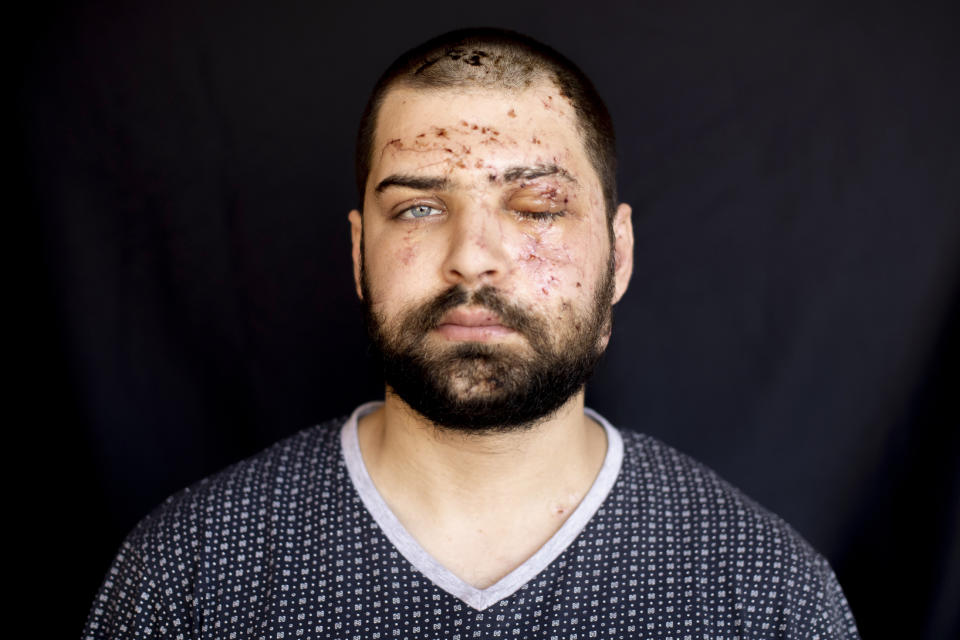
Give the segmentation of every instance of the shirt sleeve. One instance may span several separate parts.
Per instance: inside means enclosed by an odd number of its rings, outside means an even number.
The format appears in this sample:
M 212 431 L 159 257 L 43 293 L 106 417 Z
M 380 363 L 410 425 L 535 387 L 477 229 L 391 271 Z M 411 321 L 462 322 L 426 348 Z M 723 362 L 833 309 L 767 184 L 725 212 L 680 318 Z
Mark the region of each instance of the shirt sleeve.
M 178 529 L 176 515 L 162 508 L 137 525 L 122 544 L 109 569 L 93 604 L 82 634 L 83 640 L 158 639 L 192 640 L 196 637 L 194 619 L 193 575 L 196 545 Z
M 832 569 L 826 559 L 818 555 L 815 562 L 809 568 L 809 574 L 794 593 L 792 598 L 793 622 L 791 630 L 786 636 L 789 640 L 858 640 L 860 639 L 853 615 L 839 583 Z

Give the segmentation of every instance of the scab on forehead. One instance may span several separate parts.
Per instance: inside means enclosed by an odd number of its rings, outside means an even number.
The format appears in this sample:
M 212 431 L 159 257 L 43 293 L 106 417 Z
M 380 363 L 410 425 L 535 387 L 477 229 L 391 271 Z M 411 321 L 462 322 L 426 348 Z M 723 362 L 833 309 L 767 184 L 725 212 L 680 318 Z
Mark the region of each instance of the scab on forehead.
M 472 151 L 471 145 L 464 142 L 460 136 L 481 136 L 480 140 L 475 140 L 474 144 L 502 146 L 517 143 L 514 139 L 507 135 L 501 135 L 500 131 L 494 126 L 460 120 L 458 124 L 445 126 L 431 125 L 428 130 L 417 133 L 410 141 L 405 142 L 403 138 L 393 138 L 385 143 L 380 154 L 381 158 L 388 149 L 398 152 L 410 151 L 419 152 L 441 151 L 448 154 L 456 153 L 461 156 L 470 155 Z
M 465 133 L 478 132 L 482 134 L 489 134 L 490 138 L 486 141 L 490 141 L 494 138 L 498 137 L 500 133 L 497 129 L 491 126 L 480 125 L 476 123 L 470 123 L 465 120 L 461 120 L 459 124 L 463 128 L 460 132 Z
M 427 61 L 418 68 L 413 75 L 418 75 L 422 74 L 434 65 L 443 60 L 447 59 L 454 62 L 459 61 L 469 66 L 480 67 L 484 66 L 484 58 L 488 58 L 489 54 L 482 50 L 478 49 L 467 50 L 461 47 L 456 47 L 446 52 L 446 54 L 437 58 Z

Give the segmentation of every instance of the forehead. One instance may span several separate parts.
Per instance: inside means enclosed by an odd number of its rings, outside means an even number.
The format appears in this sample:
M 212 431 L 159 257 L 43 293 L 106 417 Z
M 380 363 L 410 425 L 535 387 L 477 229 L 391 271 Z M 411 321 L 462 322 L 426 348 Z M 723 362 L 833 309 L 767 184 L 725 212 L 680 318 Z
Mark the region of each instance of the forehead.
M 400 169 L 407 173 L 484 174 L 490 179 L 509 166 L 556 165 L 573 176 L 584 186 L 599 185 L 588 159 L 576 121 L 574 108 L 552 83 L 542 82 L 521 90 L 462 88 L 425 89 L 395 88 L 388 92 L 379 110 L 373 144 L 368 188 L 386 174 Z

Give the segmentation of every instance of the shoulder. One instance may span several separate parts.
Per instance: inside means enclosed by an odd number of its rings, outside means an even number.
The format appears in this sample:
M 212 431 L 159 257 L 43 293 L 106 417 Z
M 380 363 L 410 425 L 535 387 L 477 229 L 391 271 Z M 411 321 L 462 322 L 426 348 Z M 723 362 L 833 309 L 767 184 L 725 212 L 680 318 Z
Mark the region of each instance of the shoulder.
M 666 520 L 697 525 L 699 529 L 716 529 L 719 541 L 728 540 L 731 532 L 749 530 L 759 533 L 766 531 L 771 537 L 785 544 L 796 544 L 812 552 L 812 549 L 793 528 L 778 516 L 761 506 L 704 464 L 653 437 L 636 432 L 620 431 L 624 441 L 624 458 L 619 481 L 623 483 L 622 489 L 627 495 L 642 496 L 642 501 Z
M 277 442 L 256 454 L 201 480 L 170 496 L 137 525 L 133 533 L 144 535 L 151 531 L 164 530 L 175 524 L 182 525 L 235 511 L 241 513 L 275 502 L 285 495 L 296 494 L 316 481 L 318 475 L 334 473 L 340 464 L 340 428 L 347 418 L 340 418 L 310 427 Z
M 254 573 L 262 564 L 263 550 L 271 548 L 279 522 L 295 516 L 321 500 L 320 494 L 338 484 L 338 475 L 343 473 L 340 461 L 339 431 L 346 418 L 312 427 L 280 441 L 257 454 L 235 464 L 172 495 L 139 522 L 122 543 L 96 597 L 84 630 L 84 638 L 161 637 L 176 629 L 184 632 L 181 637 L 194 637 L 187 631 L 211 606 L 206 602 L 226 578 L 224 571 L 228 564 L 233 572 Z
M 855 625 L 845 597 L 828 562 L 789 524 L 754 501 L 703 464 L 652 437 L 634 432 L 620 431 L 624 441 L 624 458 L 614 497 L 632 507 L 633 522 L 639 531 L 631 542 L 642 547 L 642 554 L 668 566 L 678 567 L 698 598 L 720 608 L 730 608 L 738 613 L 734 618 L 755 631 L 776 630 L 784 637 L 856 637 Z

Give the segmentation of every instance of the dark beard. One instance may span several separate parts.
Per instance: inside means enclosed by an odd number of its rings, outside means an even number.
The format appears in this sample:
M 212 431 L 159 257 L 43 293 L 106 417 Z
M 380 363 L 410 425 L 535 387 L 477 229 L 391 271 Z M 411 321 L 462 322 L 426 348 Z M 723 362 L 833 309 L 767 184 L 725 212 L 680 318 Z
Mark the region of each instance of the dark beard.
M 372 354 L 382 368 L 387 386 L 414 410 L 439 427 L 474 433 L 504 432 L 532 426 L 554 414 L 566 401 L 583 387 L 601 356 L 600 338 L 610 332 L 613 285 L 613 263 L 611 258 L 588 317 L 575 317 L 562 329 L 559 344 L 551 343 L 549 328 L 542 320 L 505 301 L 494 287 L 486 286 L 469 294 L 461 285 L 454 286 L 427 303 L 405 312 L 394 326 L 400 329 L 389 334 L 371 309 L 369 288 L 364 272 L 361 277 L 364 317 L 373 348 Z M 493 344 L 466 342 L 443 348 L 426 344 L 427 334 L 437 327 L 443 315 L 450 310 L 468 303 L 497 312 L 504 325 L 524 336 L 533 354 L 527 354 L 516 348 Z

